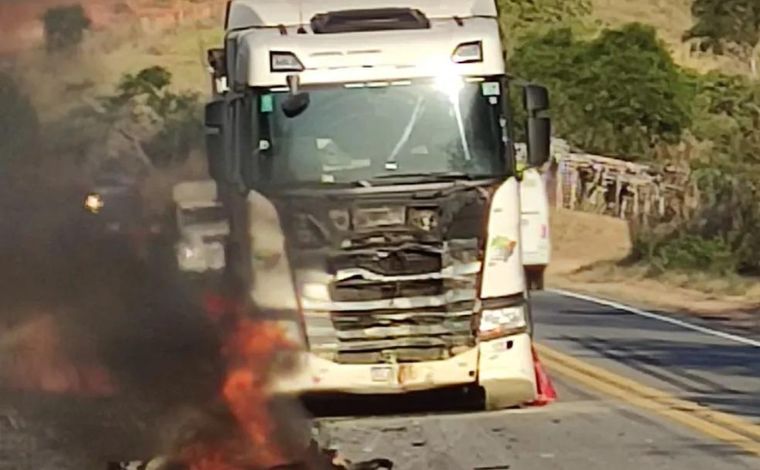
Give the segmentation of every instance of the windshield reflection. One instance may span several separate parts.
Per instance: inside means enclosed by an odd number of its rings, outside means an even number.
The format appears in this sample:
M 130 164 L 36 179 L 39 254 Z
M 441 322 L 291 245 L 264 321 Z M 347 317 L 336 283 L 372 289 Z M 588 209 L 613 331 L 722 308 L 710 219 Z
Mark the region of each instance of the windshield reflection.
M 260 138 L 272 159 L 270 181 L 276 184 L 289 183 L 344 183 L 392 176 L 396 174 L 429 174 L 460 173 L 464 176 L 501 176 L 505 172 L 503 135 L 505 123 L 500 83 L 497 79 L 496 80 L 459 81 L 455 88 L 450 81 L 443 86 L 433 81 L 422 83 L 407 82 L 351 85 L 310 90 L 311 103 L 303 113 L 293 118 L 284 117 L 280 107 L 288 92 L 259 95 L 259 110 Z

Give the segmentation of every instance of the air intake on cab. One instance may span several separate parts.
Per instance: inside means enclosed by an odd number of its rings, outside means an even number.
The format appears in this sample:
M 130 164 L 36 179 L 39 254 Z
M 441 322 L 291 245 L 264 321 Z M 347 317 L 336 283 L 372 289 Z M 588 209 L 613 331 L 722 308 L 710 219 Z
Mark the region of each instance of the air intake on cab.
M 430 21 L 422 12 L 416 9 L 404 8 L 384 8 L 378 9 L 344 10 L 324 13 L 315 15 L 311 20 L 311 26 L 314 33 L 319 34 L 344 33 L 370 31 L 401 30 L 430 29 Z

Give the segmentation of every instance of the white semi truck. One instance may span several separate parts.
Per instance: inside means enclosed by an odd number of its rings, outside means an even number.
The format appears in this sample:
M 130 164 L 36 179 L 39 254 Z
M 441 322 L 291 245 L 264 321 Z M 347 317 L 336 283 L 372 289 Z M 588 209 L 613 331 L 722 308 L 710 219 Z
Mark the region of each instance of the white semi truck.
M 550 120 L 542 114 L 550 107 L 546 88 L 536 85 L 520 86 L 527 121 L 513 122 L 509 104 L 510 80 L 506 72 L 495 0 L 233 0 L 227 5 L 225 47 L 208 51 L 214 80 L 214 98 L 206 107 L 206 127 L 210 169 L 232 220 L 227 257 L 231 289 L 255 311 L 278 317 L 292 339 L 304 347 L 301 366 L 292 375 L 280 377 L 274 388 L 282 392 L 398 393 L 454 386 L 474 386 L 484 391 L 488 408 L 501 408 L 532 401 L 537 394 L 532 352 L 530 306 L 521 252 L 521 210 L 512 125 L 526 125 L 528 167 L 539 167 L 549 158 Z

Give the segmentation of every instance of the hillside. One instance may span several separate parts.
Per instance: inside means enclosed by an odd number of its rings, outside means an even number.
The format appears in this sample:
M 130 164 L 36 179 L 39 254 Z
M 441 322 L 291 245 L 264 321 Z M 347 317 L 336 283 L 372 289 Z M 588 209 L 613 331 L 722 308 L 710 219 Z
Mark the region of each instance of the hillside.
M 51 74 L 47 56 L 34 50 L 44 42 L 40 17 L 48 7 L 79 3 L 75 0 L 27 0 L 23 2 L 0 0 L 0 18 L 5 18 L 0 36 L 0 58 L 3 53 L 25 51 L 21 55 L 21 66 L 30 81 L 47 96 L 37 96 L 36 101 L 44 107 L 52 101 L 70 96 L 69 90 L 79 91 L 93 88 L 100 92 L 109 87 L 125 73 L 158 63 L 173 72 L 175 87 L 205 92 L 208 88 L 205 71 L 205 49 L 221 41 L 221 20 L 225 0 L 174 0 L 170 1 L 138 0 L 84 0 L 80 2 L 92 20 L 92 28 L 79 63 L 70 65 L 55 63 L 57 83 L 48 86 L 45 80 Z M 658 36 L 666 42 L 675 60 L 681 65 L 701 71 L 746 72 L 747 66 L 737 60 L 708 53 L 691 53 L 689 44 L 681 42 L 682 34 L 694 24 L 690 11 L 692 0 L 583 0 L 591 2 L 593 30 L 602 27 L 618 27 L 636 20 L 657 28 Z
M 725 73 L 748 73 L 748 66 L 735 58 L 725 56 L 717 56 L 711 53 L 699 53 L 691 51 L 691 44 L 682 42 L 683 34 L 694 25 L 694 21 L 691 12 L 692 0 L 592 0 L 594 18 L 603 26 L 616 28 L 631 22 L 640 22 L 655 27 L 660 38 L 667 43 L 672 56 L 682 66 L 704 72 L 715 70 L 719 70 Z

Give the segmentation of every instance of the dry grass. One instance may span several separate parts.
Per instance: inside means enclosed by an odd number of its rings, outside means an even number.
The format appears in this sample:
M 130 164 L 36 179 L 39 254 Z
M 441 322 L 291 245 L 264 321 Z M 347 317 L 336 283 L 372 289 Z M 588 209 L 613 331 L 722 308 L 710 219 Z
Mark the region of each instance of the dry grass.
M 31 51 L 22 57 L 17 65 L 18 73 L 22 78 L 44 120 L 55 120 L 79 104 L 111 92 L 124 73 L 134 73 L 148 66 L 161 65 L 173 73 L 173 88 L 207 93 L 210 88 L 205 63 L 205 49 L 221 43 L 223 32 L 217 21 L 184 26 L 156 35 L 140 34 L 128 29 L 97 33 L 88 38 L 77 55 L 68 57 L 52 57 L 42 50 Z
M 594 15 L 604 26 L 617 27 L 633 22 L 638 22 L 651 25 L 657 29 L 659 36 L 668 46 L 673 57 L 682 66 L 702 72 L 717 70 L 727 73 L 733 73 L 744 74 L 749 73 L 748 65 L 735 58 L 715 55 L 710 53 L 692 53 L 690 44 L 682 42 L 681 38 L 686 31 L 692 27 L 693 20 L 690 10 L 693 0 L 593 0 Z

